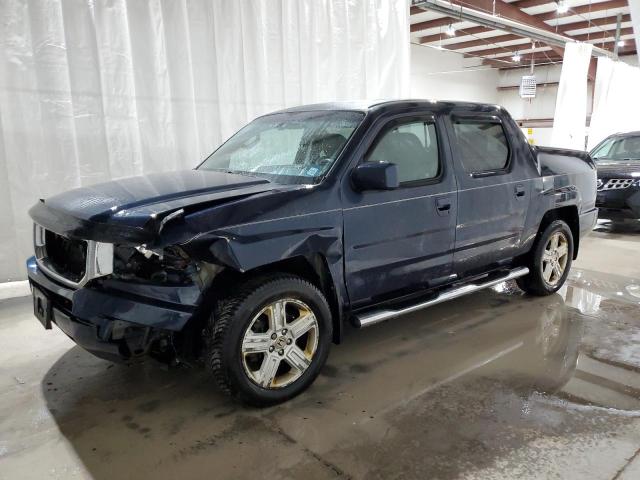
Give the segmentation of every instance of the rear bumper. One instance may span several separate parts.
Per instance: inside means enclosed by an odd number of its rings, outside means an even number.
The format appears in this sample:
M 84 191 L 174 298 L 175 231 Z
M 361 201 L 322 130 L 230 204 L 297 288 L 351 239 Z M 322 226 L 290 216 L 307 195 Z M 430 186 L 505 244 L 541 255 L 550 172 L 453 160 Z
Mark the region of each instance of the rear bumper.
M 103 290 L 86 287 L 75 290 L 56 282 L 39 269 L 34 256 L 27 260 L 27 268 L 30 285 L 39 289 L 46 296 L 52 307 L 52 321 L 68 336 L 81 347 L 99 357 L 113 361 L 125 361 L 137 356 L 149 353 L 150 348 L 170 341 L 173 333 L 181 330 L 194 315 L 195 305 L 174 304 L 157 298 L 140 296 L 141 288 L 133 285 L 129 292 L 114 290 Z
M 587 212 L 583 212 L 579 217 L 580 233 L 581 238 L 589 234 L 595 227 L 597 223 L 598 214 L 598 210 L 599 209 L 595 208 Z

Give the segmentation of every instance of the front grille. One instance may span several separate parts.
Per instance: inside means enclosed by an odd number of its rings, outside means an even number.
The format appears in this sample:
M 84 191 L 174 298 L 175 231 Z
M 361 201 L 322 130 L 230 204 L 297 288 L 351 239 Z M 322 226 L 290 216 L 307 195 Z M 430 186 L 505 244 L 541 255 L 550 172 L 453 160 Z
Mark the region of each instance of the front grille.
M 628 188 L 634 183 L 634 179 L 611 179 L 604 182 L 600 180 L 598 182 L 598 191 L 603 191 L 624 189 Z
M 56 273 L 73 282 L 78 282 L 83 279 L 86 273 L 87 255 L 87 245 L 86 241 L 68 238 L 50 231 L 46 229 L 45 234 L 45 245 L 46 255 L 49 265 Z
M 95 278 L 110 275 L 113 271 L 113 244 L 87 240 L 69 238 L 46 229 L 40 225 L 34 224 L 34 247 L 36 259 L 39 267 L 44 273 L 61 283 L 73 288 L 81 287 L 89 281 Z

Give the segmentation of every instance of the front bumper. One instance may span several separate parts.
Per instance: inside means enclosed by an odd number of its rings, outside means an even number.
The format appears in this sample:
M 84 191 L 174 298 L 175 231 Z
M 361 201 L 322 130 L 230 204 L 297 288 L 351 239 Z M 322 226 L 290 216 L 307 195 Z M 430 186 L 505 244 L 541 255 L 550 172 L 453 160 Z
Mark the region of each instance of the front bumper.
M 170 341 L 173 334 L 182 330 L 195 313 L 200 296 L 200 291 L 196 286 L 172 287 L 132 284 L 104 281 L 97 287 L 86 286 L 75 290 L 59 283 L 50 278 L 38 267 L 35 257 L 27 259 L 27 268 L 30 285 L 39 289 L 46 296 L 52 307 L 52 321 L 77 344 L 96 356 L 113 361 L 129 360 L 133 357 L 148 353 L 150 348 L 156 343 L 162 344 Z
M 601 218 L 612 219 L 640 219 L 640 187 L 634 186 L 628 188 L 615 190 L 607 190 L 597 192 L 596 205 L 599 209 Z

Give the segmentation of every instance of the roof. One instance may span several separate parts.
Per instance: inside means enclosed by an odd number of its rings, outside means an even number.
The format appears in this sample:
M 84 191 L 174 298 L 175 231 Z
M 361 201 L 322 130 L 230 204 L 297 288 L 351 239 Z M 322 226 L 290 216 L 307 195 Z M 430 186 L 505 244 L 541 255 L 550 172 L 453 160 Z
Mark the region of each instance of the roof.
M 445 108 L 457 108 L 475 110 L 482 109 L 486 111 L 497 111 L 503 108 L 498 105 L 492 104 L 461 101 L 418 99 L 391 99 L 387 100 L 370 100 L 335 102 L 329 102 L 297 106 L 277 111 L 271 113 L 295 112 L 329 110 L 345 110 L 366 112 L 379 109 L 392 110 L 423 106 L 438 110 Z

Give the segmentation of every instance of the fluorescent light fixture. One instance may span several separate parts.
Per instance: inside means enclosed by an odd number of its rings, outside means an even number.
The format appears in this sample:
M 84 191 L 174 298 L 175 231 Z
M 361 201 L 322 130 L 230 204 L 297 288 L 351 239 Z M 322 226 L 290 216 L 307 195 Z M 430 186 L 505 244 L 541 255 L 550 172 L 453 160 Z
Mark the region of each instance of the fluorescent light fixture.
M 445 32 L 447 36 L 448 36 L 452 37 L 456 35 L 456 31 L 455 27 L 451 24 L 450 23 Z
M 517 51 L 512 58 L 512 60 L 515 62 L 520 62 L 521 60 L 521 56 Z
M 624 40 L 620 40 L 617 42 L 617 46 L 619 47 L 623 47 L 625 45 L 625 41 Z
M 559 0 L 557 3 L 557 12 L 561 14 L 567 13 L 569 9 L 569 6 L 566 0 Z

